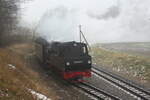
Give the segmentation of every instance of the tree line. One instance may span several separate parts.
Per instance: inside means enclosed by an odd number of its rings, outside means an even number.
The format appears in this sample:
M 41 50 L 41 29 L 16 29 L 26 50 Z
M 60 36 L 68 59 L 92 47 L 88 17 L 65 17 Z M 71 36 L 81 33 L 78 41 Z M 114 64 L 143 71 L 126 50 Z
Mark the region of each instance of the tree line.
M 12 35 L 13 31 L 16 30 L 17 27 L 16 26 L 18 22 L 19 13 L 18 13 L 20 8 L 19 7 L 21 3 L 23 0 L 0 0 L 0 46 L 2 46 L 8 44 L 10 41 L 11 43 Z

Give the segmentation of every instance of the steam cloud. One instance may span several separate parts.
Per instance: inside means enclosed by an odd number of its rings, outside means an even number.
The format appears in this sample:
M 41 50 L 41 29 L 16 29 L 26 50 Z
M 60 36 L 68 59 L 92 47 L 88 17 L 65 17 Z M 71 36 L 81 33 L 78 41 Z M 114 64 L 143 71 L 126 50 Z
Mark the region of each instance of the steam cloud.
M 67 8 L 63 6 L 58 6 L 60 7 L 57 7 L 46 12 L 41 20 L 42 20 L 38 29 L 38 31 L 42 34 L 40 35 L 46 38 L 50 41 L 68 41 L 73 40 L 71 41 L 75 40 L 76 36 L 74 35 L 76 34 L 75 29 L 77 27 L 76 24 L 75 19 L 76 21 L 76 17 L 74 17 L 75 12 L 71 9 L 67 9 Z
M 92 18 L 95 18 L 99 20 L 103 19 L 106 20 L 110 18 L 117 18 L 120 14 L 120 8 L 117 6 L 113 6 L 107 9 L 109 10 L 105 13 L 101 15 L 95 14 L 94 14 L 91 12 L 87 13 L 88 16 Z
M 150 0 L 117 0 L 120 2 L 118 3 L 117 4 L 116 0 L 82 0 L 84 1 L 78 0 L 64 0 L 61 2 L 57 0 L 46 0 L 44 1 L 40 0 L 36 0 L 36 4 L 32 6 L 29 10 L 32 11 L 27 15 L 29 15 L 28 20 L 29 20 L 33 21 L 35 17 L 32 16 L 39 16 L 37 15 L 39 14 L 34 12 L 40 10 L 46 6 L 41 6 L 41 3 L 45 3 L 42 5 L 47 5 L 49 10 L 43 15 L 42 20 L 37 30 L 37 32 L 41 33 L 41 35 L 51 40 L 61 41 L 78 40 L 78 25 L 80 24 L 83 26 L 82 29 L 85 34 L 85 35 L 90 43 L 103 42 L 124 42 L 135 41 L 139 42 L 144 41 L 150 41 L 150 10 L 149 3 L 150 5 Z M 42 1 L 38 4 L 41 8 L 37 8 L 36 5 L 37 5 L 39 1 Z M 49 4 L 54 4 L 50 6 L 49 5 Z M 46 11 L 41 11 L 42 13 Z

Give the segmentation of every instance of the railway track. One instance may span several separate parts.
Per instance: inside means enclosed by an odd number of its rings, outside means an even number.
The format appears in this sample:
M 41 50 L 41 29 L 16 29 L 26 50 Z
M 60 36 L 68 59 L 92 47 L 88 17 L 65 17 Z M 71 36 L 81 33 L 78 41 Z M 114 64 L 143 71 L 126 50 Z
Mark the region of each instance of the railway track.
M 97 68 L 93 66 L 92 71 L 93 73 L 100 77 L 101 77 L 115 85 L 119 87 L 123 90 L 130 93 L 131 95 L 132 93 L 132 97 L 133 95 L 136 99 L 143 100 L 150 100 L 150 92 L 145 90 L 142 88 L 128 81 L 124 80 L 119 77 L 118 78 L 115 74 L 114 76 L 113 74 L 103 70 Z
M 83 82 L 79 84 L 71 84 L 74 86 L 82 90 L 86 93 L 91 96 L 95 99 L 100 100 L 122 100 L 120 99 L 119 98 L 108 93 L 103 90 L 100 89 L 94 86 L 87 83 L 83 83 Z

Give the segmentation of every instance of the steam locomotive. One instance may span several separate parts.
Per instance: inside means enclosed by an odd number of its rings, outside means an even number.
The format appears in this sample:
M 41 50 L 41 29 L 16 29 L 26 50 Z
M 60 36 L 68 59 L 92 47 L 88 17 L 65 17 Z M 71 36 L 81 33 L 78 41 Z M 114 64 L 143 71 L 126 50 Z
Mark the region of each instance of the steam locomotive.
M 46 63 L 50 68 L 50 65 L 53 70 L 54 68 L 56 73 L 57 71 L 61 77 L 66 80 L 82 80 L 83 77 L 91 77 L 91 63 L 92 65 L 91 57 L 88 52 L 88 49 L 86 44 L 84 43 L 72 41 L 68 42 L 52 42 L 50 43 L 46 41 L 46 40 L 42 38 L 38 38 L 37 40 L 36 38 L 36 46 L 37 56 L 42 62 Z

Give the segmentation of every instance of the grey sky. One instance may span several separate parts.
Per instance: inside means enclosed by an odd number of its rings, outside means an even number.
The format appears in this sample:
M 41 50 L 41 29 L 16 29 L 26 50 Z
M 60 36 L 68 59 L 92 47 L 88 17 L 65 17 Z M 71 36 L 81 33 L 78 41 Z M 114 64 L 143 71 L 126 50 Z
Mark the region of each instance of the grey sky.
M 141 41 L 150 41 L 150 9 L 149 4 L 150 6 L 150 0 L 60 0 L 34 0 L 30 2 L 22 5 L 23 8 L 22 13 L 22 22 L 26 22 L 28 26 L 28 24 L 30 24 L 37 23 L 43 14 L 47 15 L 42 19 L 42 20 L 41 24 L 39 26 L 37 31 L 39 31 L 43 35 L 48 38 L 54 40 L 60 40 L 64 41 L 71 40 L 77 40 L 78 38 L 78 26 L 80 23 L 83 27 L 83 31 L 85 34 L 87 38 L 91 43 L 102 42 L 108 42 Z

